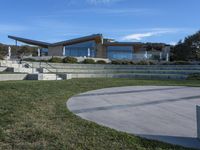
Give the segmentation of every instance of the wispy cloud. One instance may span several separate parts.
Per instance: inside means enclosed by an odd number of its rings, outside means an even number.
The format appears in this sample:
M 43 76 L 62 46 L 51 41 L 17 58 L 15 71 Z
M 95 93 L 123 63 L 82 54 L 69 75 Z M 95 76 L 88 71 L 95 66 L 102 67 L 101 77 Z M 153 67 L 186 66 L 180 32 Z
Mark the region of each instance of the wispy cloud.
M 122 0 L 85 0 L 91 4 L 96 4 L 94 5 L 99 4 L 104 4 L 113 3 L 121 1 Z
M 51 14 L 46 15 L 34 16 L 32 17 L 39 18 L 56 18 L 63 17 L 74 16 L 82 14 L 86 15 L 89 14 L 101 15 L 118 16 L 144 16 L 157 15 L 157 12 L 155 10 L 142 8 L 131 8 L 127 9 L 119 8 L 112 9 L 104 8 L 89 8 L 87 9 L 69 9 L 67 10 L 54 12 Z
M 0 24 L 0 33 L 3 34 L 7 34 L 13 32 L 19 32 L 27 30 L 27 27 L 22 25 L 7 24 Z
M 156 36 L 157 36 L 161 35 L 166 34 L 176 33 L 182 30 L 179 28 L 180 29 L 172 28 L 155 28 L 153 29 L 149 30 L 151 31 L 140 33 L 136 33 L 124 36 L 123 38 L 122 36 L 122 40 L 133 41 L 139 41 L 145 38 Z

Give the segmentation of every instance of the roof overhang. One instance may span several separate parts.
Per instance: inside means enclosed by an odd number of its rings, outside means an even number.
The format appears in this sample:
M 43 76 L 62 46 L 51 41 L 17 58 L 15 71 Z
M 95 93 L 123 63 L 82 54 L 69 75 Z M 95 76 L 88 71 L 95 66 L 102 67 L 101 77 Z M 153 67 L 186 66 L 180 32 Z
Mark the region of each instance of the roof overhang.
M 101 43 L 102 42 L 102 38 L 103 38 L 101 34 L 95 34 L 93 35 L 87 36 L 79 38 L 68 40 L 52 44 L 49 46 L 61 46 L 59 45 L 65 46 L 79 43 L 84 42 L 90 41 L 93 40 L 98 43 Z
M 106 42 L 102 45 L 107 46 L 134 46 L 143 45 L 143 43 L 137 42 Z
M 23 38 L 19 37 L 12 36 L 8 36 L 8 38 L 18 41 L 28 44 L 42 47 L 47 48 L 50 46 L 52 47 L 59 46 L 63 46 L 75 44 L 83 42 L 85 42 L 93 40 L 97 43 L 102 43 L 102 40 L 103 38 L 101 34 L 95 34 L 93 35 L 87 36 L 79 38 L 63 41 L 55 43 L 48 43 L 40 41 L 39 41 L 28 39 Z
M 49 43 L 44 42 L 40 41 L 39 41 L 28 39 L 18 37 L 12 36 L 8 36 L 8 38 L 18 41 L 28 44 L 42 47 L 47 48 L 49 48 L 47 47 L 51 44 Z

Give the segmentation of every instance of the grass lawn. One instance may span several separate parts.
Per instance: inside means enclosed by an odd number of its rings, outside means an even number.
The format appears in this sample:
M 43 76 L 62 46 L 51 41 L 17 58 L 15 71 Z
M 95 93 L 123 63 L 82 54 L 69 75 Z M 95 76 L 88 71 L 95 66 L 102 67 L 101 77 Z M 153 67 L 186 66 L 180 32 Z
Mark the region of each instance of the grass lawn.
M 159 142 L 147 140 L 131 135 L 113 130 L 82 119 L 71 113 L 66 107 L 66 103 L 67 99 L 76 94 L 96 89 L 103 88 L 120 86 L 141 85 L 175 85 L 196 86 L 200 86 L 200 81 L 170 81 L 142 80 L 120 79 L 72 79 L 74 80 L 62 81 L 18 81 L 0 82 L 0 149 L 57 149 L 55 150 L 64 149 L 135 149 L 133 150 L 140 149 L 144 150 L 147 149 L 157 150 L 168 149 L 185 149 L 183 148 Z

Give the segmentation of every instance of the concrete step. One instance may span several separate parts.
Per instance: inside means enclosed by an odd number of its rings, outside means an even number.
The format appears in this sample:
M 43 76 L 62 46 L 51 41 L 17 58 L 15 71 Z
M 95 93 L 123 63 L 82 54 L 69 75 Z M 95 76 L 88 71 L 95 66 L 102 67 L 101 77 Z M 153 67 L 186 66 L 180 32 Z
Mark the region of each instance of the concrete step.
M 15 81 L 20 80 L 25 80 L 27 76 L 27 74 L 13 74 L 15 73 L 11 74 L 7 74 L 3 73 L 4 74 L 0 74 L 0 81 L 8 81 L 17 80 Z
M 79 69 L 83 69 L 87 70 L 90 69 L 95 70 L 110 69 L 120 70 L 127 69 L 131 69 L 144 70 L 148 69 L 153 70 L 200 70 L 200 67 L 191 66 L 185 67 L 181 67 L 173 66 L 169 67 L 161 66 L 163 67 L 157 66 L 158 67 L 154 66 L 155 67 L 151 66 L 135 66 L 129 67 L 125 66 L 115 67 L 110 66 L 106 67 L 93 66 L 89 67 L 64 67 L 58 66 L 56 67 L 55 65 L 55 69 L 74 69 L 72 70 Z M 44 68 L 52 69 L 52 67 L 45 67 L 44 65 Z
M 50 68 L 52 69 L 54 67 L 58 69 L 58 68 L 63 69 L 92 69 L 96 70 L 101 69 L 154 69 L 171 70 L 175 70 L 173 69 L 182 70 L 200 70 L 200 65 L 121 65 L 103 64 L 73 64 L 55 63 L 47 63 L 49 64 L 43 63 L 34 62 L 29 64 L 36 68 L 44 67 L 45 68 Z
M 185 74 L 200 73 L 200 70 L 148 70 L 150 69 L 146 70 L 130 69 L 117 70 L 113 69 L 96 70 L 89 69 L 85 70 L 87 69 L 53 69 L 45 70 L 45 69 L 41 72 L 49 72 L 49 70 L 52 72 L 67 73 L 71 73 L 69 74 L 76 73 L 92 73 L 96 74 L 101 73 L 101 74 L 108 73 L 148 73 L 165 74 Z
M 38 73 L 37 69 L 35 68 L 31 68 L 17 67 L 8 67 L 6 71 L 8 72 L 21 73 Z
M 135 73 L 129 74 L 122 73 L 120 74 L 71 74 L 72 76 L 72 78 L 127 78 L 144 79 L 178 79 L 176 80 L 186 79 L 187 77 L 187 75 L 173 74 L 139 74 Z
M 64 79 L 59 76 L 60 75 L 52 74 L 45 74 L 42 73 L 38 74 L 29 74 L 28 73 L 27 80 L 62 80 Z
M 62 78 L 55 74 L 39 74 L 39 80 L 62 80 Z

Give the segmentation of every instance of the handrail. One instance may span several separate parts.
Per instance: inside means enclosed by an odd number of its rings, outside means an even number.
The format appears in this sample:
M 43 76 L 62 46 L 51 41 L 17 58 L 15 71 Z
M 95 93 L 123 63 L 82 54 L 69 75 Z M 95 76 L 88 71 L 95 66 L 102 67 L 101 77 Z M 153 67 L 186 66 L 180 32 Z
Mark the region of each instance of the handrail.
M 32 73 L 34 73 L 34 69 L 36 69 L 28 63 L 23 61 L 19 62 L 20 65 L 20 63 L 23 64 L 28 65 L 28 67 L 32 68 Z
M 56 73 L 47 68 L 48 67 L 41 66 L 41 61 L 40 64 L 40 68 L 44 68 L 45 69 L 51 73 L 57 74 L 56 75 L 56 81 L 58 78 L 58 73 L 57 68 L 51 65 L 46 62 L 45 64 L 46 64 L 51 67 L 51 68 L 56 69 Z M 20 63 L 27 65 L 28 65 L 28 67 L 32 68 L 32 72 L 34 72 L 33 69 L 36 69 L 28 63 L 23 61 Z M 33 66 L 33 63 L 32 64 Z
M 56 74 L 56 81 L 58 78 L 58 72 L 57 68 L 53 66 L 46 62 L 44 63 L 47 65 L 51 67 L 51 68 L 56 70 L 56 73 L 52 71 L 46 67 L 43 66 L 41 67 L 41 61 L 40 64 L 40 68 L 44 68 L 45 69 L 52 73 Z

